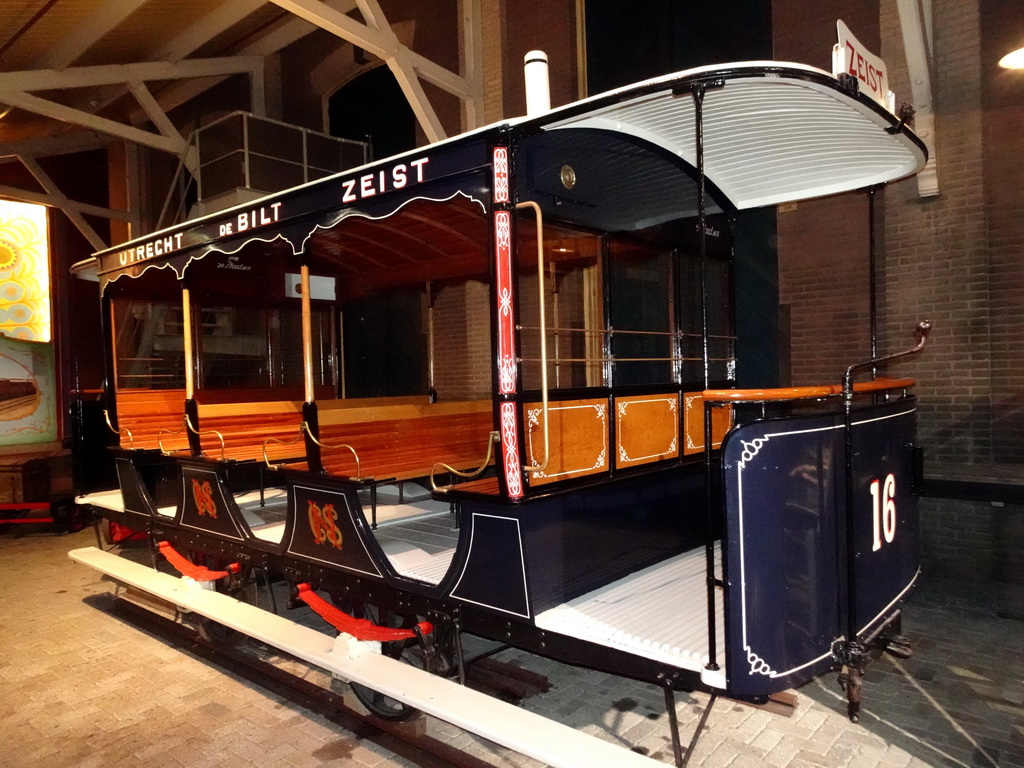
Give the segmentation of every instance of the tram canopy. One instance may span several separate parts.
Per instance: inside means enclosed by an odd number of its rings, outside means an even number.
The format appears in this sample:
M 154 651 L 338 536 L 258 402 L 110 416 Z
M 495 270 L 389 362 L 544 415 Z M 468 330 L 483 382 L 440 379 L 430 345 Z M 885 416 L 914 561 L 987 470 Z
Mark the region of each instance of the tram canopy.
M 703 103 L 704 172 L 707 178 L 738 210 L 839 193 L 890 182 L 920 171 L 928 157 L 923 143 L 894 116 L 865 95 L 846 90 L 831 74 L 805 65 L 773 62 L 753 62 L 695 69 L 646 81 L 572 104 L 536 119 L 544 130 L 590 128 L 614 131 L 656 144 L 696 168 L 696 113 L 692 93 L 698 84 L 706 87 Z
M 209 253 L 235 254 L 251 241 L 284 239 L 308 260 L 341 247 L 327 231 L 354 213 L 376 221 L 393 215 L 410 199 L 452 200 L 455 194 L 467 195 L 484 209 L 488 191 L 484 166 L 490 162 L 489 145 L 501 132 L 511 132 L 527 159 L 519 165 L 519 190 L 540 194 L 542 206 L 558 206 L 559 215 L 586 226 L 597 216 L 605 229 L 635 229 L 697 214 L 697 184 L 679 185 L 680 174 L 695 179 L 701 160 L 709 194 L 707 212 L 729 208 L 744 209 L 828 195 L 883 184 L 916 173 L 928 159 L 925 146 L 903 122 L 857 89 L 856 83 L 842 83 L 825 71 L 802 65 L 776 62 L 750 62 L 693 69 L 632 85 L 531 117 L 492 126 L 326 178 L 164 230 L 96 254 L 102 284 L 123 276 L 137 276 L 150 267 L 171 267 L 180 278 L 188 263 Z M 576 179 L 559 175 L 564 162 L 575 157 L 588 169 L 589 176 Z M 461 229 L 460 223 L 422 221 L 418 225 L 444 230 L 443 240 Z M 698 124 L 701 128 L 703 155 L 698 159 Z

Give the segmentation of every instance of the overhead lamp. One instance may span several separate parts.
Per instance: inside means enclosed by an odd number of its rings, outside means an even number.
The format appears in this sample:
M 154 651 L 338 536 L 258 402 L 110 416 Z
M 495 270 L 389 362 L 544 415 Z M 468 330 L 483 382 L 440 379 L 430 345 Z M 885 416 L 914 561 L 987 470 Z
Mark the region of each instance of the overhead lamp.
M 1024 69 L 1024 46 L 1007 54 L 999 60 L 999 66 L 1008 69 Z

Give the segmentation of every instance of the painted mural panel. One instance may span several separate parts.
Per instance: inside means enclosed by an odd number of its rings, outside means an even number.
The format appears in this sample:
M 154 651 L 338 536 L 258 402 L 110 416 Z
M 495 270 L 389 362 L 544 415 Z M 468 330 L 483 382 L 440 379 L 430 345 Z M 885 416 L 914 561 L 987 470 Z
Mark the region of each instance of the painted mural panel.
M 0 333 L 13 338 L 45 342 L 50 341 L 50 297 L 46 208 L 42 206 L 0 200 Z
M 53 347 L 49 344 L 11 339 L 0 335 L 0 445 L 23 445 L 53 442 L 57 439 Z

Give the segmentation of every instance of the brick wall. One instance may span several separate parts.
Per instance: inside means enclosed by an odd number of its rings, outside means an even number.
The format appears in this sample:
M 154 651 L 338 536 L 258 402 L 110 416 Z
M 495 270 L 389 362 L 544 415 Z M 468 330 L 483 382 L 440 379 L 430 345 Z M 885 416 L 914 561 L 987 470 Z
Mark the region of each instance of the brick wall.
M 780 303 L 788 308 L 789 323 L 791 383 L 796 386 L 839 382 L 847 365 L 869 357 L 870 347 L 868 196 L 864 193 L 851 193 L 782 207 L 778 216 L 779 285 Z M 864 44 L 878 50 L 879 19 L 871 3 L 845 3 L 832 0 L 810 4 L 794 0 L 777 0 L 773 4 L 773 34 L 776 59 L 812 65 L 831 71 L 831 49 L 836 40 L 836 19 L 842 18 Z
M 1024 155 L 1024 71 L 1009 71 L 998 68 L 998 59 L 1021 45 L 1023 24 L 1020 3 L 1009 0 L 987 0 L 982 5 L 980 17 L 983 72 L 982 105 L 984 109 L 983 131 L 985 196 L 984 201 L 987 215 L 991 313 L 990 334 L 992 398 L 992 451 L 995 462 L 1024 463 L 1024 271 L 1024 165 L 1019 161 Z
M 976 583 L 992 582 L 994 576 L 992 551 L 994 531 L 994 521 L 990 505 L 966 501 L 943 499 L 924 499 L 921 508 L 921 522 L 924 533 L 922 538 L 921 557 L 927 577 L 958 579 Z
M 481 282 L 471 281 L 443 287 L 436 295 L 434 307 L 434 381 L 439 400 L 443 401 L 490 398 L 491 360 L 489 288 Z
M 868 197 L 864 194 L 849 194 L 836 197 L 799 203 L 794 210 L 780 212 L 778 216 L 779 276 L 780 303 L 788 306 L 792 385 L 798 386 L 840 382 L 846 366 L 870 356 L 869 266 L 868 249 Z
M 917 378 L 920 401 L 919 439 L 926 451 L 926 470 L 967 474 L 991 462 L 1024 462 L 1024 201 L 1024 164 L 1019 161 L 1024 149 L 1024 73 L 1002 73 L 995 65 L 1000 56 L 1019 45 L 1024 27 L 1018 3 L 1005 0 L 933 0 L 933 86 L 940 196 L 921 199 L 915 179 L 892 184 L 879 194 L 879 349 L 883 352 L 909 347 L 915 322 L 927 318 L 935 324 L 929 348 L 919 357 L 899 363 L 892 371 Z M 866 204 L 862 193 L 803 203 L 778 215 L 781 302 L 791 308 L 791 351 L 794 384 L 837 372 L 845 357 L 865 347 L 866 307 L 867 251 Z M 996 585 L 1000 613 L 1021 617 L 1024 579 L 1015 563 L 1024 538 L 1020 509 L 980 502 L 922 498 L 922 564 L 927 578 Z M 809 7 L 795 0 L 775 0 L 773 17 L 776 57 L 829 68 L 827 53 L 834 39 L 833 19 L 842 18 L 868 47 L 881 53 L 888 65 L 897 103 L 913 100 L 896 0 L 847 4 L 825 2 Z M 851 329 L 852 336 L 823 351 L 831 328 Z
M 505 4 L 503 0 L 481 0 L 481 30 L 483 45 L 483 75 L 484 106 L 483 125 L 499 122 L 504 116 L 504 46 Z
M 936 134 L 940 194 L 937 198 L 919 199 L 916 181 L 908 180 L 887 188 L 884 328 L 889 349 L 908 344 L 908 331 L 918 319 L 930 319 L 935 326 L 929 351 L 900 366 L 901 371 L 918 379 L 921 402 L 920 436 L 930 461 L 981 462 L 991 460 L 991 367 L 988 337 L 990 326 L 990 280 L 982 144 L 980 29 L 976 4 L 955 0 L 940 0 L 934 3 Z M 883 34 L 882 54 L 890 66 L 891 85 L 899 100 L 910 100 L 910 88 L 895 0 L 882 2 Z
M 936 133 L 940 196 L 925 200 L 918 198 L 915 180 L 889 187 L 885 236 L 885 325 L 890 343 L 897 347 L 907 326 L 925 316 L 935 324 L 931 349 L 904 367 L 918 381 L 921 400 L 920 438 L 926 449 L 926 462 L 952 476 L 975 473 L 991 462 L 1024 462 L 1024 371 L 1020 362 L 1024 351 L 1024 266 L 1024 221 L 1020 191 L 1024 177 L 1019 158 L 1024 145 L 1019 129 L 1024 118 L 1024 76 L 998 69 L 998 58 L 1019 45 L 1024 25 L 1019 4 L 1003 0 L 936 0 L 933 6 Z M 1024 581 L 1019 554 L 1024 542 L 1024 516 L 1019 506 L 942 499 L 922 498 L 922 564 L 926 575 L 993 585 L 999 614 L 1024 619 Z M 909 99 L 910 88 L 895 0 L 882 0 L 883 55 L 890 67 L 891 85 L 900 97 Z

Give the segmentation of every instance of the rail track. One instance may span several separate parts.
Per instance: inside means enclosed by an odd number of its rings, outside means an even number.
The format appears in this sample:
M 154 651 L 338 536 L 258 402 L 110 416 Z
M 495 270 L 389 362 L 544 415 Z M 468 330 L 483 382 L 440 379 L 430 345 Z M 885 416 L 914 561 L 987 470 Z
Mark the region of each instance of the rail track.
M 353 734 L 356 738 L 370 741 L 424 768 L 492 768 L 495 764 L 466 753 L 431 735 L 428 723 L 435 719 L 424 713 L 408 722 L 392 722 L 368 713 L 359 705 L 352 706 L 345 696 L 329 687 L 331 678 L 325 673 L 313 676 L 325 678 L 322 683 L 310 678 L 311 666 L 249 638 L 237 644 L 205 640 L 187 615 L 183 615 L 173 606 L 149 595 L 129 589 L 119 589 L 109 595 L 109 612 L 125 622 L 151 634 L 173 648 L 190 653 L 308 711 L 321 716 Z M 548 689 L 550 685 L 543 676 L 489 658 L 505 647 L 500 646 L 467 661 L 467 685 L 511 701 L 518 701 Z

